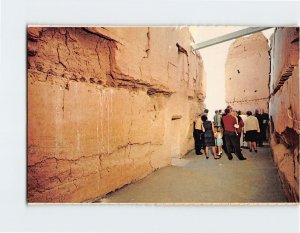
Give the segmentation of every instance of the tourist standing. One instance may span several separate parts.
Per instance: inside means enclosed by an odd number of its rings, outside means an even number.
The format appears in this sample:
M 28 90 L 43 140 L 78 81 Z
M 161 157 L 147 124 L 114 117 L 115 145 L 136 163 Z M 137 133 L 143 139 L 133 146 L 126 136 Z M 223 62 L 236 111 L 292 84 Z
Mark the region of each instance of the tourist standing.
M 202 123 L 203 123 L 200 116 L 202 114 L 196 113 L 196 115 L 193 123 L 194 125 L 193 138 L 194 136 L 195 151 L 196 155 L 202 155 L 203 153 L 201 151 L 202 144 L 201 135 L 203 133 L 202 128 Z
M 221 127 L 221 116 L 222 118 L 221 114 L 221 110 L 215 110 L 215 114 L 213 120 L 214 118 L 214 126 L 217 127 Z
M 223 144 L 222 148 L 225 152 L 227 155 L 227 148 L 225 139 L 224 134 L 224 126 L 223 117 L 226 116 L 226 108 L 223 113 L 221 115 L 221 126 L 223 130 L 223 135 L 222 140 L 223 138 Z
M 222 150 L 223 142 L 223 138 L 222 140 L 223 136 L 222 127 L 217 127 L 217 132 L 215 133 L 216 143 L 218 154 L 220 157 L 222 154 Z
M 263 146 L 263 142 L 266 141 L 267 141 L 267 131 L 269 123 L 269 114 L 264 112 L 263 108 L 262 111 L 262 124 L 261 131 L 262 141 L 262 145 L 260 146 Z
M 240 116 L 241 112 L 239 111 L 238 111 L 233 114 L 236 116 L 238 125 L 238 129 L 237 127 L 236 130 L 238 134 L 239 138 L 239 143 L 241 140 L 241 135 L 243 130 L 244 124 L 244 122 Z M 241 147 L 241 142 L 240 145 Z
M 249 144 L 250 151 L 251 153 L 253 148 L 256 153 L 257 153 L 257 145 L 256 145 L 258 134 L 260 131 L 259 123 L 257 118 L 254 116 L 253 116 L 251 111 L 247 111 L 247 116 L 248 116 L 245 122 L 245 126 L 244 128 L 246 135 L 245 134 L 245 139 Z
M 242 131 L 241 130 L 241 134 L 240 143 L 242 148 L 247 148 L 247 144 L 245 147 L 245 138 L 244 127 Z M 240 116 L 244 123 L 245 123 L 245 121 L 247 117 L 246 113 L 245 115 L 244 112 L 238 111 L 238 115 Z
M 206 159 L 210 158 L 209 157 L 209 150 L 208 152 L 209 146 L 211 149 L 215 160 L 220 158 L 216 153 L 215 142 L 215 138 L 214 136 L 215 130 L 212 122 L 207 120 L 207 116 L 206 115 L 202 115 L 201 120 L 202 118 L 203 124 L 204 137 L 205 151 Z
M 255 116 L 257 119 L 259 124 L 259 128 L 262 129 L 263 125 L 263 120 L 262 116 L 257 108 L 255 111 Z M 263 138 L 262 133 L 261 131 L 257 133 L 257 143 L 260 148 L 263 144 Z
M 201 147 L 204 151 L 205 150 L 205 146 L 204 133 L 204 127 L 201 131 L 201 136 L 200 137 L 201 143 Z M 204 110 L 201 115 L 200 118 L 204 115 L 208 117 L 209 110 L 208 109 L 204 109 Z
M 233 126 L 237 124 L 237 119 L 231 114 L 232 110 L 232 108 L 227 108 L 225 111 L 226 115 L 222 117 L 222 119 L 224 126 L 224 136 L 226 144 L 227 152 L 226 151 L 229 160 L 232 160 L 233 156 L 232 155 L 233 150 L 231 149 L 234 148 L 235 153 L 237 156 L 239 160 L 246 160 L 246 159 L 241 152 L 238 134 L 237 135 L 236 128 Z

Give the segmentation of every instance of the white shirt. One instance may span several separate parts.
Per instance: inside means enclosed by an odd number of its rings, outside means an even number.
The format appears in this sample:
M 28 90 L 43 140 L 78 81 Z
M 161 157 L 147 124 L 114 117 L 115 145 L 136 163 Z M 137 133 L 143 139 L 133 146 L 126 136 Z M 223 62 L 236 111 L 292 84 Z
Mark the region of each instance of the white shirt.
M 256 132 L 260 132 L 260 130 L 258 120 L 256 117 L 251 115 L 252 116 L 248 116 L 245 121 L 244 128 L 245 131 L 256 130 L 258 131 Z

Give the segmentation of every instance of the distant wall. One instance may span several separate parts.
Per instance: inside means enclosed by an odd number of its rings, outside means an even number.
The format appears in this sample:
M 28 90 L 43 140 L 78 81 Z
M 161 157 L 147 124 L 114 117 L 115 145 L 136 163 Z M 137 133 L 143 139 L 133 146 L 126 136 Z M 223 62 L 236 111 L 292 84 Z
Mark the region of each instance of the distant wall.
M 181 157 L 193 148 L 192 123 L 195 113 L 203 109 L 205 95 L 202 59 L 198 53 L 192 53 L 190 44 L 193 40 L 187 27 L 180 28 L 170 27 L 129 27 L 105 27 L 71 28 L 29 27 L 28 33 L 28 202 L 78 202 L 91 201 L 127 184 L 140 179 L 157 169 L 169 165 L 172 157 Z
M 269 51 L 268 41 L 261 32 L 245 37 L 242 37 L 235 40 L 230 46 L 225 66 L 225 87 L 226 91 L 225 100 L 227 104 L 233 106 L 234 109 L 246 112 L 247 110 L 254 111 L 257 109 L 263 109 L 266 113 L 268 110 L 269 88 L 268 89 L 270 66 L 270 60 L 268 51 Z
M 270 89 L 271 97 L 269 105 L 271 121 L 271 146 L 275 163 L 278 168 L 280 177 L 284 186 L 289 201 L 299 201 L 299 135 L 300 131 L 299 88 L 299 28 L 292 27 L 288 28 L 277 28 L 272 36 L 271 49 L 271 72 Z

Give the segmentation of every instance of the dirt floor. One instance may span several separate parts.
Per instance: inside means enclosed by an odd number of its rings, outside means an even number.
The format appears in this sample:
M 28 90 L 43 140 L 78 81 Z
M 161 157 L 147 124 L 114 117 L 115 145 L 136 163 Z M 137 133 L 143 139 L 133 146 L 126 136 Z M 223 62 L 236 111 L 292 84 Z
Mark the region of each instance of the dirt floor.
M 234 154 L 233 160 L 229 161 L 225 154 L 220 160 L 215 160 L 212 156 L 207 160 L 204 155 L 198 156 L 192 151 L 182 159 L 174 159 L 171 166 L 160 169 L 143 179 L 135 183 L 126 186 L 116 191 L 97 201 L 103 203 L 272 203 L 287 202 L 283 192 L 277 171 L 274 165 L 269 147 L 258 148 L 258 153 L 252 152 L 252 153 L 245 149 L 242 151 L 247 160 L 240 162 Z

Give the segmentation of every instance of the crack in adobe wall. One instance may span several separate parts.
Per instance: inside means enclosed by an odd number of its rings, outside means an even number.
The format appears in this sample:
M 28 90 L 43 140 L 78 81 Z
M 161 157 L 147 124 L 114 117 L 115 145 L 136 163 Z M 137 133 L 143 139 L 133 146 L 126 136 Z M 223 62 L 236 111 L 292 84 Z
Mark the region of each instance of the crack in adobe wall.
M 95 51 L 97 55 L 97 56 L 99 67 L 100 70 L 102 68 L 101 65 L 99 54 L 98 50 L 98 46 L 99 42 L 101 42 L 100 38 L 99 38 L 96 44 Z
M 122 43 L 111 38 L 99 32 L 94 32 L 88 29 L 89 28 L 82 27 L 82 31 L 83 30 L 88 33 L 95 35 L 98 37 L 99 37 L 103 39 L 111 42 L 116 43 L 122 44 Z
M 70 50 L 68 44 L 68 38 L 72 38 L 68 36 L 70 35 L 69 34 L 67 30 L 66 29 L 65 36 L 65 40 L 64 41 L 66 46 L 68 50 L 69 56 L 70 54 Z
M 132 130 L 133 122 L 133 105 L 134 99 L 131 95 L 131 106 L 130 104 L 131 108 L 131 114 L 130 125 L 128 133 L 128 140 L 127 138 L 128 142 L 130 142 L 131 130 Z
M 150 27 L 148 27 L 147 36 L 147 46 L 145 50 L 146 54 L 146 56 L 142 58 L 149 58 L 150 52 Z
M 139 66 L 140 76 L 143 77 L 142 66 L 142 65 L 144 61 L 144 59 L 148 59 L 150 55 L 150 26 L 149 28 L 148 26 L 146 35 L 147 37 L 147 42 L 145 50 L 146 55 L 142 57 L 139 63 Z
M 231 101 L 227 101 L 225 102 L 229 104 L 236 103 L 241 103 L 245 102 L 243 103 L 255 101 L 267 100 L 271 97 L 267 96 L 269 97 L 258 98 L 245 100 L 237 100 Z
M 91 158 L 96 156 L 100 156 L 100 157 L 104 156 L 108 156 L 113 154 L 117 152 L 122 149 L 126 148 L 129 146 L 138 146 L 150 144 L 151 145 L 162 145 L 160 144 L 153 143 L 150 141 L 140 143 L 136 142 L 132 142 L 128 141 L 128 143 L 118 146 L 115 150 L 111 151 L 108 153 L 101 153 L 97 154 L 80 156 L 76 158 L 72 159 L 64 158 L 58 158 L 54 156 L 44 156 L 41 160 L 36 162 L 33 164 L 27 165 L 28 168 L 30 168 L 41 165 L 44 162 L 51 159 L 55 159 L 57 161 L 63 161 L 74 162 L 78 161 L 82 159 Z M 132 123 L 131 125 L 130 129 L 132 127 Z M 32 147 L 32 144 L 31 146 L 28 147 Z
M 281 88 L 288 79 L 292 76 L 295 65 L 291 65 L 292 64 L 288 65 L 284 70 L 285 70 L 281 76 L 281 77 L 277 85 L 274 89 L 272 93 L 271 92 L 271 96 L 274 96 Z
M 111 80 L 110 85 L 113 87 L 117 87 L 129 89 L 134 91 L 141 90 L 146 91 L 149 96 L 159 94 L 161 94 L 165 96 L 169 96 L 173 94 L 175 92 L 170 91 L 165 87 L 161 85 L 154 85 L 144 81 L 136 79 L 128 75 L 121 74 L 114 72 L 113 72 L 108 76 Z
M 58 49 L 56 49 L 59 63 L 60 64 L 64 67 L 65 70 L 67 70 L 67 66 L 61 61 L 60 57 L 59 48 L 59 43 L 57 48 Z
M 176 45 L 178 49 L 178 53 L 182 53 L 185 54 L 187 61 L 188 70 L 187 74 L 188 76 L 188 80 L 190 77 L 190 67 L 189 56 L 187 50 L 180 45 L 178 44 L 180 43 L 176 43 Z M 187 87 L 189 82 L 190 81 L 187 81 Z
M 176 43 L 176 45 L 178 49 L 178 53 L 184 53 L 188 58 L 188 55 L 187 50 L 180 45 L 178 44 L 180 43 Z

